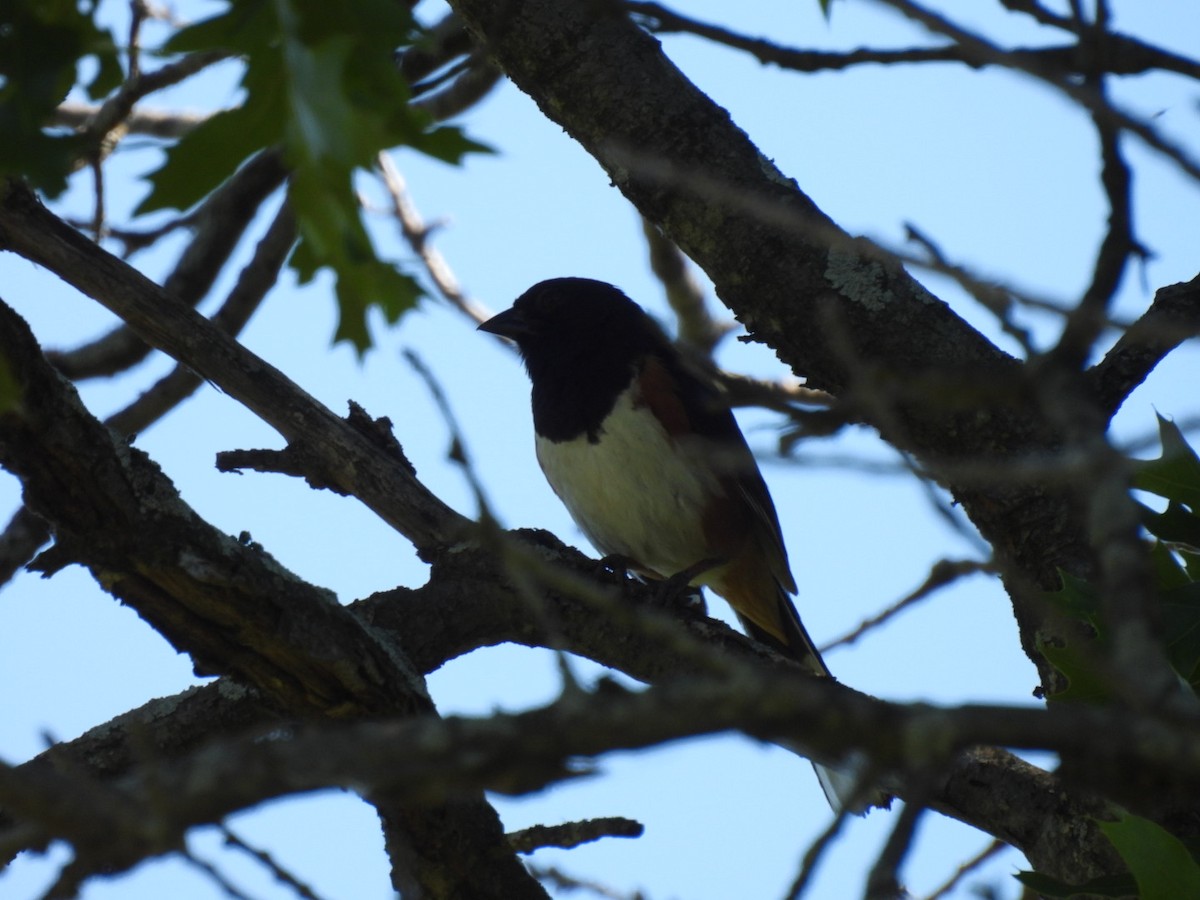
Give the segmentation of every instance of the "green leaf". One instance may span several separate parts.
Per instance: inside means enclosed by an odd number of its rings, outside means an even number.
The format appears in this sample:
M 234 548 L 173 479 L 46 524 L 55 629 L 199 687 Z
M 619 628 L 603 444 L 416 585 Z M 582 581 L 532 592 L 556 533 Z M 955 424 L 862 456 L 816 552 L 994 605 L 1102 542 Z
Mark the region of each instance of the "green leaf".
M 1094 588 L 1087 581 L 1060 569 L 1058 573 L 1062 584 L 1059 591 L 1046 593 L 1046 598 L 1072 617 L 1086 621 L 1095 627 L 1099 627 L 1099 598 Z
M 1097 644 L 1093 644 L 1089 652 L 1076 645 L 1056 645 L 1038 641 L 1038 649 L 1067 680 L 1068 686 L 1061 691 L 1048 695 L 1047 700 L 1055 702 L 1091 703 L 1103 703 L 1117 699 L 1117 695 L 1112 688 L 1108 679 L 1094 663 L 1096 653 L 1102 652 Z
M 260 52 L 272 42 L 275 31 L 275 20 L 269 0 L 239 0 L 230 5 L 225 11 L 182 28 L 170 37 L 162 46 L 165 53 L 186 53 L 218 49 L 244 55 Z
M 1200 511 L 1200 458 L 1187 443 L 1177 426 L 1160 415 L 1158 416 L 1162 453 L 1157 459 L 1135 461 L 1133 482 L 1135 487 L 1190 507 L 1192 511 Z
M 1165 511 L 1157 513 L 1142 504 L 1142 521 L 1147 530 L 1156 537 L 1169 544 L 1181 544 L 1190 547 L 1200 549 L 1200 517 L 1181 504 L 1170 500 Z
M 0 5 L 0 136 L 0 176 L 13 175 L 24 178 L 53 197 L 62 192 L 77 157 L 85 150 L 81 136 L 49 133 L 45 124 L 76 82 L 79 63 L 85 58 L 94 58 L 98 72 L 87 87 L 93 99 L 111 89 L 122 80 L 116 47 L 111 33 L 98 27 L 91 18 L 96 3 L 80 4 L 72 0 L 8 0 Z
M 1015 874 L 1016 879 L 1039 895 L 1057 900 L 1070 900 L 1070 898 L 1095 897 L 1127 898 L 1136 895 L 1137 885 L 1132 875 L 1124 874 L 1098 877 L 1080 885 L 1070 885 L 1038 872 L 1022 871 Z
M 1189 585 L 1194 581 L 1190 576 L 1178 557 L 1167 544 L 1162 541 L 1155 541 L 1151 549 L 1151 558 L 1154 568 L 1155 587 L 1161 592 L 1168 591 Z
M 273 139 L 282 120 L 278 104 L 251 108 L 241 107 L 214 115 L 201 123 L 179 140 L 170 153 L 169 162 L 148 176 L 152 189 L 135 211 L 139 214 L 169 208 L 185 210 L 195 205 L 234 173 L 241 164 L 261 148 L 274 145 Z M 264 85 L 261 90 L 264 95 L 270 92 Z
M 1103 652 L 1104 641 L 1098 596 L 1090 584 L 1064 571 L 1059 570 L 1062 586 L 1059 591 L 1046 593 L 1046 599 L 1072 618 L 1088 623 L 1097 634 L 1094 640 L 1072 644 L 1051 643 L 1038 639 L 1037 648 L 1067 680 L 1068 686 L 1063 690 L 1048 696 L 1051 702 L 1104 702 L 1115 698 L 1107 678 L 1093 661 Z
M 1186 897 L 1200 897 L 1200 867 L 1187 848 L 1180 840 L 1155 823 L 1136 816 L 1128 814 L 1116 822 L 1099 822 L 1099 827 L 1116 849 L 1136 880 L 1140 900 L 1179 900 Z
M 454 165 L 460 164 L 463 157 L 469 153 L 491 154 L 496 151 L 490 146 L 476 141 L 466 136 L 462 129 L 456 126 L 443 126 L 427 129 L 413 135 L 408 142 L 413 148 L 429 156 Z

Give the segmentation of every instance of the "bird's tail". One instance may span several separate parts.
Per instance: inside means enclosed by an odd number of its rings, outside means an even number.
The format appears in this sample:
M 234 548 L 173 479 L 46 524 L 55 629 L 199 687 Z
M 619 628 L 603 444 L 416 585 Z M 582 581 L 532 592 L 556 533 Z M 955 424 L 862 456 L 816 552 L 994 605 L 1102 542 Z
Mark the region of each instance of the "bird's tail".
M 777 613 L 772 623 L 775 627 L 768 631 L 739 612 L 738 617 L 748 635 L 772 647 L 800 664 L 815 675 L 829 678 L 833 677 L 821 654 L 801 621 L 790 596 L 781 585 L 777 585 Z M 863 794 L 859 785 L 861 772 L 852 764 L 835 767 L 826 766 L 814 762 L 813 766 L 821 787 L 830 806 L 836 812 L 846 809 L 861 814 L 874 806 L 885 808 L 890 806 L 891 796 L 880 790 L 872 789 Z

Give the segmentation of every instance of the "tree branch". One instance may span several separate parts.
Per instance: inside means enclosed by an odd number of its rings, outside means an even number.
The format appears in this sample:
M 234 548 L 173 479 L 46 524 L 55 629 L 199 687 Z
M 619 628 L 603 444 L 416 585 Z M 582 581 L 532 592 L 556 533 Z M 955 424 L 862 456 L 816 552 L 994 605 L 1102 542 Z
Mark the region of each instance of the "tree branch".
M 1127 397 L 1171 351 L 1188 339 L 1200 335 L 1200 273 L 1190 281 L 1162 287 L 1157 291 L 1153 302 L 1145 314 L 1129 327 L 1101 361 L 1089 370 L 1088 376 L 1103 411 L 1111 418 Z

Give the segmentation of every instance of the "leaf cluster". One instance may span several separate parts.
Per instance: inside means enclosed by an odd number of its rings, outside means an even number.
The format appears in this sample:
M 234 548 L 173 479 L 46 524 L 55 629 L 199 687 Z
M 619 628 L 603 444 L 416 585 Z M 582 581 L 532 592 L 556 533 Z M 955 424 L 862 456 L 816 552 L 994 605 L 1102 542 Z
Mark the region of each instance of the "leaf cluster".
M 288 192 L 302 236 L 290 263 L 303 281 L 311 280 L 322 266 L 335 271 L 340 318 L 335 339 L 349 341 L 362 353 L 370 344 L 365 314 L 374 306 L 392 323 L 416 303 L 422 292 L 416 280 L 378 258 L 364 224 L 353 187 L 354 171 L 371 166 L 380 150 L 405 145 L 442 160 L 457 164 L 466 152 L 487 150 L 452 126 L 433 127 L 426 114 L 410 106 L 408 88 L 391 61 L 397 47 L 411 44 L 420 33 L 407 6 L 382 0 L 367 0 L 348 5 L 308 0 L 238 0 L 224 12 L 179 32 L 167 44 L 168 51 L 191 52 L 220 49 L 234 52 L 246 62 L 241 84 L 246 96 L 241 106 L 213 115 L 169 150 L 165 165 L 149 177 L 154 189 L 142 205 L 142 212 L 166 207 L 189 208 L 218 186 L 223 177 L 261 148 L 280 146 L 292 173 Z
M 288 198 L 298 222 L 299 240 L 289 264 L 303 282 L 325 267 L 335 274 L 339 319 L 335 339 L 349 341 L 361 353 L 370 346 L 367 311 L 377 308 L 389 323 L 397 321 L 423 294 L 416 279 L 379 258 L 365 224 L 354 184 L 355 172 L 372 167 L 380 152 L 403 145 L 455 165 L 468 153 L 489 150 L 453 126 L 434 125 L 428 113 L 411 105 L 409 88 L 394 63 L 396 50 L 422 40 L 422 31 L 407 5 L 381 0 L 332 5 L 316 0 L 231 0 L 222 12 L 177 31 L 157 52 L 164 56 L 220 52 L 241 60 L 241 103 L 208 117 L 165 150 L 165 163 L 148 177 L 151 189 L 137 212 L 194 208 L 254 154 L 267 148 L 279 148 L 290 171 Z M 0 132 L 7 136 L 0 149 L 0 174 L 20 175 L 52 195 L 60 193 L 85 146 L 85 135 L 57 133 L 45 125 L 75 83 L 82 62 L 89 56 L 97 58 L 96 74 L 86 86 L 89 96 L 97 100 L 121 85 L 121 69 L 112 35 L 93 21 L 93 8 L 81 11 L 72 0 L 20 0 L 0 12 Z

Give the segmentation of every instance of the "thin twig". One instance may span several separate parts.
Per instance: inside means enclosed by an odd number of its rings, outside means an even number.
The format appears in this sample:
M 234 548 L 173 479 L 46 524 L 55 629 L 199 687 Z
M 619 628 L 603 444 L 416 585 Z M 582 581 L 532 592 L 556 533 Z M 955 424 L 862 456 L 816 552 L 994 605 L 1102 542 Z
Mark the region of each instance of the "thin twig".
M 1120 131 L 1103 117 L 1093 113 L 1092 119 L 1100 145 L 1102 163 L 1100 180 L 1109 204 L 1108 228 L 1097 253 L 1091 282 L 1067 320 L 1058 344 L 1049 353 L 1047 362 L 1075 370 L 1083 366 L 1106 323 L 1107 311 L 1113 300 L 1130 257 L 1135 253 L 1145 259 L 1147 252 L 1139 243 L 1134 233 L 1131 190 L 1132 176 L 1120 148 Z M 1106 97 L 1103 75 L 1099 73 L 1087 73 L 1087 82 L 1100 97 Z M 1088 29 L 1085 39 L 1089 46 L 1096 40 Z M 1095 28 L 1103 27 L 1099 18 Z
M 993 841 L 979 853 L 962 863 L 946 882 L 925 898 L 925 900 L 938 900 L 948 895 L 959 883 L 966 876 L 977 869 L 985 862 L 1003 850 L 1009 849 L 1010 845 L 998 839 Z
M 940 589 L 965 576 L 981 572 L 994 572 L 993 563 L 976 560 L 951 560 L 943 559 L 935 562 L 924 582 L 914 590 L 879 613 L 862 621 L 855 629 L 829 642 L 820 648 L 823 654 L 839 647 L 853 644 L 866 634 Z
M 851 815 L 848 804 L 837 811 L 832 821 L 809 847 L 804 855 L 799 872 L 785 895 L 785 900 L 798 900 L 809 887 L 821 857 L 841 831 Z
M 410 105 L 427 113 L 435 121 L 443 121 L 465 112 L 485 97 L 500 82 L 503 72 L 483 54 L 473 54 L 464 63 L 462 69 L 453 80 L 440 89 L 413 100 Z
M 193 855 L 190 851 L 185 850 L 180 853 L 181 858 L 190 865 L 198 870 L 217 886 L 219 890 L 232 900 L 255 900 L 251 896 L 243 892 L 235 885 L 212 863 Z
M 459 465 L 475 497 L 479 510 L 480 522 L 496 523 L 485 490 L 467 451 L 460 427 L 447 398 L 439 383 L 418 353 L 413 348 L 405 348 L 402 352 L 403 357 L 425 384 L 451 436 L 451 446 L 447 455 L 449 459 Z
M 441 254 L 429 241 L 433 229 L 424 222 L 408 191 L 404 178 L 388 154 L 381 152 L 377 157 L 377 164 L 383 184 L 391 199 L 393 215 L 400 226 L 402 236 L 421 261 L 434 285 L 443 298 L 477 324 L 481 324 L 492 317 L 492 311 L 466 295 L 449 265 Z
M 320 900 L 319 896 L 306 884 L 301 881 L 293 874 L 282 866 L 265 850 L 251 846 L 224 824 L 220 824 L 219 828 L 227 845 L 243 852 L 270 871 L 275 879 L 293 890 L 296 895 L 307 900 Z

